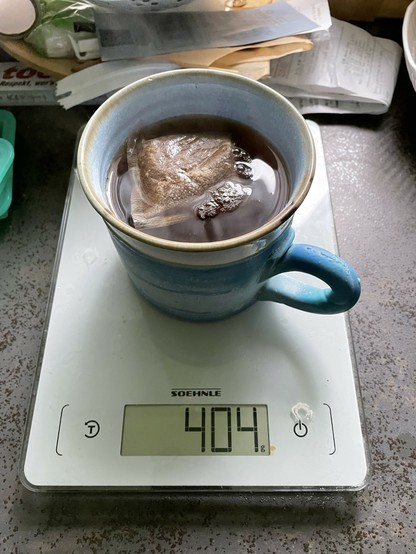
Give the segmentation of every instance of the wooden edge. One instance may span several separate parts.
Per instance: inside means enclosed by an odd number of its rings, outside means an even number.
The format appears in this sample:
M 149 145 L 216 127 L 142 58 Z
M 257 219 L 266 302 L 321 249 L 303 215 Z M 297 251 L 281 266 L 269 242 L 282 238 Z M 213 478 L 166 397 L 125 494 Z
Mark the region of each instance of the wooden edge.
M 52 58 L 46 58 L 41 56 L 22 40 L 11 40 L 0 40 L 0 47 L 8 54 L 18 61 L 26 64 L 30 67 L 39 71 L 53 78 L 58 80 L 86 68 L 96 64 L 101 60 L 90 60 L 83 62 L 76 59 Z

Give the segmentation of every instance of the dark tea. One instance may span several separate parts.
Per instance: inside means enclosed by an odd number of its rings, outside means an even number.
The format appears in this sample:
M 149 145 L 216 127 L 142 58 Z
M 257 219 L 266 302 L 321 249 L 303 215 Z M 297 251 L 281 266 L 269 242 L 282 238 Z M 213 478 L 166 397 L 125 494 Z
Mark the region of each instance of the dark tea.
M 283 162 L 279 155 L 260 134 L 249 127 L 220 117 L 204 116 L 175 118 L 144 129 L 128 139 L 115 157 L 108 173 L 107 192 L 110 205 L 119 218 L 133 227 L 156 237 L 179 242 L 210 242 L 228 239 L 246 234 L 267 223 L 285 207 L 290 195 L 290 186 Z

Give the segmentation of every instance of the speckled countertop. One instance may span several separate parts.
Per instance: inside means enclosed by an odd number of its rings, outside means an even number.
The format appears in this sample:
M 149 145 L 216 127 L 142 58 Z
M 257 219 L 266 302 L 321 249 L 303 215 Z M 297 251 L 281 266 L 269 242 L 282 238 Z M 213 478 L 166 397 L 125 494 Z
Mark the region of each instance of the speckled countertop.
M 93 108 L 79 107 L 68 112 L 55 107 L 11 108 L 17 119 L 16 151 L 13 204 L 8 218 L 0 222 L 0 472 L 0 551 L 9 554 L 42 553 L 163 553 L 196 552 L 277 553 L 416 553 L 415 513 L 416 419 L 415 409 L 416 323 L 416 97 L 403 66 L 392 105 L 384 116 L 314 116 L 322 132 L 341 255 L 355 266 L 363 280 L 363 296 L 350 314 L 371 452 L 373 475 L 367 488 L 356 493 L 310 494 L 99 494 L 31 493 L 24 488 L 18 479 L 18 462 L 40 343 L 56 248 L 77 131 L 87 120 Z

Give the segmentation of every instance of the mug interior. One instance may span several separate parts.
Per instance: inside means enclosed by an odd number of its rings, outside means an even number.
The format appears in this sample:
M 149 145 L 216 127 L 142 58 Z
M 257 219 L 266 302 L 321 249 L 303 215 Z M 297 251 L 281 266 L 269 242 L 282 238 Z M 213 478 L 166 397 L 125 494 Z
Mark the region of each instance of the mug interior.
M 304 199 L 309 189 L 315 171 L 315 153 L 312 137 L 304 119 L 285 98 L 268 87 L 250 79 L 224 72 L 212 70 L 174 70 L 140 80 L 120 90 L 100 106 L 90 119 L 81 137 L 78 152 L 78 169 L 82 185 L 90 202 L 109 224 L 129 236 L 156 246 L 193 251 L 222 249 L 247 243 L 268 233 L 278 227 L 291 216 Z M 264 225 L 244 235 L 214 243 L 179 243 L 157 238 L 137 230 L 117 218 L 110 209 L 105 190 L 108 170 L 116 154 L 129 136 L 141 129 L 180 115 L 187 116 L 219 116 L 250 127 L 262 135 L 284 161 L 291 189 L 290 198 L 284 210 Z

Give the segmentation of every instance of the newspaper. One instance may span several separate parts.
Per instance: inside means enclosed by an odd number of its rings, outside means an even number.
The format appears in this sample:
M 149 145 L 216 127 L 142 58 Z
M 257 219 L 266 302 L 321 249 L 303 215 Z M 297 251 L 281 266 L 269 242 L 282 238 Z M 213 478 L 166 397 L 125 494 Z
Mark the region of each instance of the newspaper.
M 56 104 L 55 89 L 55 81 L 45 74 L 37 70 L 19 62 L 12 61 L 0 63 L 0 107 L 14 106 L 45 105 Z
M 390 106 L 397 79 L 402 53 L 401 47 L 396 43 L 387 39 L 374 37 L 362 29 L 349 23 L 333 18 L 327 40 L 316 41 L 311 51 L 293 55 L 277 60 L 272 60 L 270 66 L 270 77 L 261 80 L 291 100 L 301 113 L 356 113 L 379 114 L 386 112 Z

